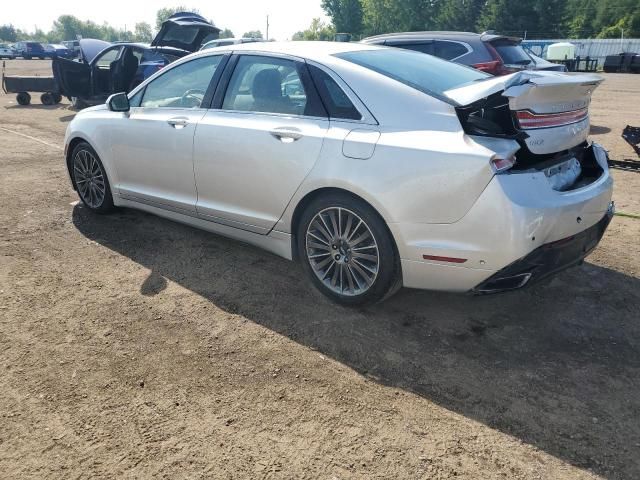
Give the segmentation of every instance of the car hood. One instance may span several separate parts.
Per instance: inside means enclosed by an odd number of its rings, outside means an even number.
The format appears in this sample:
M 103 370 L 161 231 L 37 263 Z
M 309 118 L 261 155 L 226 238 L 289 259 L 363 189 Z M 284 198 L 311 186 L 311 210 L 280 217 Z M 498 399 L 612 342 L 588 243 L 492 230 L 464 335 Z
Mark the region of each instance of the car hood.
M 473 105 L 483 109 L 483 104 L 488 104 L 487 98 L 499 95 L 508 99 L 508 106 L 517 129 L 527 134 L 526 144 L 532 152 L 538 154 L 548 154 L 568 149 L 585 141 L 589 132 L 589 120 L 588 109 L 593 91 L 603 81 L 602 77 L 592 74 L 569 75 L 565 73 L 545 71 L 524 71 L 505 76 L 497 77 L 464 85 L 444 92 L 445 96 L 462 106 Z
M 162 23 L 162 27 L 151 43 L 151 46 L 167 46 L 176 48 L 191 52 L 197 51 L 206 40 L 214 39 L 221 30 L 198 14 L 186 12 L 181 12 L 173 15 Z
M 82 57 L 86 63 L 91 63 L 94 58 L 103 50 L 113 44 L 102 40 L 96 39 L 82 39 L 78 42 L 82 53 Z

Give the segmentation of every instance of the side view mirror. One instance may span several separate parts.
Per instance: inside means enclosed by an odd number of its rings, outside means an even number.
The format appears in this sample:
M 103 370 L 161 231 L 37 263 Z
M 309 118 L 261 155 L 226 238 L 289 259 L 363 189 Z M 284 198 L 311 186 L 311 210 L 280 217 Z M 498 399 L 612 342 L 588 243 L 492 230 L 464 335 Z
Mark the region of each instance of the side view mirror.
M 121 93 L 112 94 L 107 100 L 107 105 L 110 111 L 117 112 L 128 112 L 130 109 L 130 105 L 128 97 L 126 93 L 123 92 Z

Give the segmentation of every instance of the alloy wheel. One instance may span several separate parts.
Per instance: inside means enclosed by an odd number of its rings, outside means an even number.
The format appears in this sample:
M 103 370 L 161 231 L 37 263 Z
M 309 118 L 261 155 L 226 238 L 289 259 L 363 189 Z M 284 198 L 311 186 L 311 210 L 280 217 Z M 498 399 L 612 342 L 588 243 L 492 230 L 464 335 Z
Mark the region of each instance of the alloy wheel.
M 306 254 L 313 271 L 323 284 L 332 291 L 341 295 L 354 296 L 363 294 L 373 285 L 378 275 L 380 264 L 379 249 L 372 231 L 363 219 L 353 212 L 347 209 L 339 207 L 331 207 L 318 212 L 312 219 L 308 226 L 306 234 Z
M 89 151 L 84 149 L 79 151 L 75 154 L 73 167 L 74 173 L 74 178 L 78 192 L 82 200 L 91 208 L 99 208 L 104 201 L 106 189 L 104 176 L 101 165 L 93 154 Z

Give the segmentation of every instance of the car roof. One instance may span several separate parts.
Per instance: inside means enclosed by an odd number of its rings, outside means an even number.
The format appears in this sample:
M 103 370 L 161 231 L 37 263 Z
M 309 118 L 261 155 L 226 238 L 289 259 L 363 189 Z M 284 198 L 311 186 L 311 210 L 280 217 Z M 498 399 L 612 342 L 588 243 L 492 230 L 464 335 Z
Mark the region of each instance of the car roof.
M 200 54 L 215 52 L 229 51 L 240 52 L 244 51 L 274 53 L 297 56 L 311 60 L 315 60 L 320 61 L 336 54 L 355 51 L 374 50 L 385 48 L 377 45 L 371 45 L 360 43 L 337 42 L 315 41 L 283 41 L 281 42 L 256 42 L 221 46 L 200 51 Z
M 500 35 L 491 33 L 481 33 L 452 31 L 419 31 L 415 32 L 405 32 L 389 33 L 368 37 L 361 41 L 365 43 L 374 42 L 379 40 L 396 39 L 420 39 L 421 37 L 430 38 L 438 38 L 447 39 L 454 38 L 460 40 L 475 40 L 488 41 L 505 38 L 515 41 L 520 41 L 520 37 L 512 37 L 504 35 Z

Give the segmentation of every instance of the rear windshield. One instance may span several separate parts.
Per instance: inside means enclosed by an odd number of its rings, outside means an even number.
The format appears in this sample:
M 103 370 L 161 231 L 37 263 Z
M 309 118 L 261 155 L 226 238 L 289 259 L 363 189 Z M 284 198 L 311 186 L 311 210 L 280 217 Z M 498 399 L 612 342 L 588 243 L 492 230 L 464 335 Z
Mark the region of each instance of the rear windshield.
M 421 53 L 399 49 L 386 48 L 378 50 L 368 50 L 340 53 L 335 56 L 369 69 L 423 92 L 450 102 L 450 100 L 443 97 L 444 92 L 470 82 L 490 78 L 491 76 L 477 70 Z
M 496 50 L 502 59 L 503 63 L 509 65 L 527 65 L 532 61 L 522 46 L 516 43 L 506 40 L 499 40 L 490 43 Z

